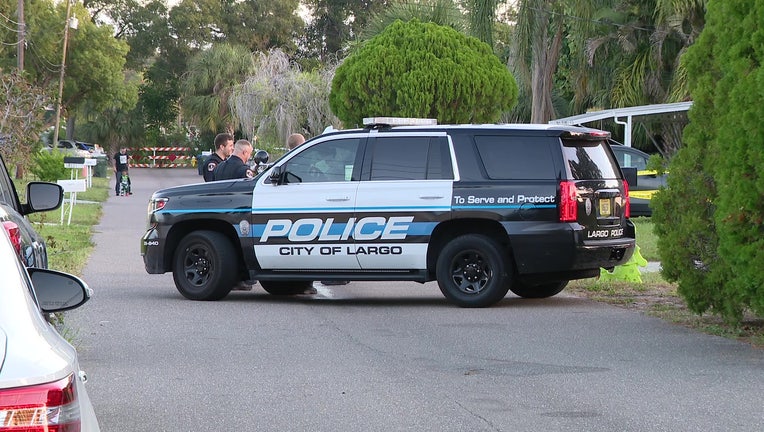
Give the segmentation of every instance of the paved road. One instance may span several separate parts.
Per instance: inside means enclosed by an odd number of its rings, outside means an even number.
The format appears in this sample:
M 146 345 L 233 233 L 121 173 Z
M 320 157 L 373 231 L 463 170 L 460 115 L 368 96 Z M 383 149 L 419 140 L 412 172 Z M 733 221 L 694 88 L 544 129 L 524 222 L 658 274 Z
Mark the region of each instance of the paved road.
M 96 293 L 87 306 L 69 313 L 66 321 L 76 329 L 82 365 L 89 375 L 89 391 L 104 431 L 608 431 L 764 431 L 764 352 L 733 341 L 698 333 L 629 311 L 566 295 L 544 300 L 523 300 L 510 295 L 496 307 L 481 310 L 461 309 L 447 303 L 434 284 L 353 283 L 338 287 L 321 287 L 318 295 L 283 299 L 269 296 L 257 286 L 252 292 L 235 292 L 220 302 L 192 302 L 181 297 L 174 288 L 171 275 L 146 275 L 139 252 L 139 239 L 144 230 L 147 199 L 156 188 L 201 180 L 193 170 L 132 170 L 134 196 L 109 198 L 94 240 L 98 244 L 83 275 Z

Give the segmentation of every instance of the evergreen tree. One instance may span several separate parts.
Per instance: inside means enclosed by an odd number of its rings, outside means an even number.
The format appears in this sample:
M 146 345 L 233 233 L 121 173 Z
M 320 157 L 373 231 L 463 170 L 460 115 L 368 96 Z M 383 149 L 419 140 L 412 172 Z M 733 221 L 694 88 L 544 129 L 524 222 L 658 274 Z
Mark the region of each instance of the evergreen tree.
M 466 36 L 449 27 L 440 26 L 415 19 L 405 23 L 398 20 L 377 36 L 369 40 L 350 56 L 336 69 L 329 100 L 332 111 L 348 126 L 359 125 L 364 117 L 381 116 L 416 117 L 436 118 L 440 123 L 473 123 L 496 122 L 502 113 L 510 109 L 517 101 L 517 87 L 513 76 L 492 52 L 491 47 L 475 38 Z
M 739 320 L 746 308 L 764 316 L 764 224 L 764 110 L 761 103 L 764 93 L 764 30 L 760 25 L 764 16 L 764 3 L 744 0 L 713 0 L 708 2 L 705 27 L 697 43 L 690 48 L 683 60 L 687 68 L 690 88 L 694 103 L 689 113 L 691 123 L 685 130 L 683 147 L 672 162 L 667 189 L 656 196 L 654 216 L 664 274 L 669 280 L 678 281 L 679 291 L 693 310 L 699 313 L 710 311 L 721 315 L 731 321 Z

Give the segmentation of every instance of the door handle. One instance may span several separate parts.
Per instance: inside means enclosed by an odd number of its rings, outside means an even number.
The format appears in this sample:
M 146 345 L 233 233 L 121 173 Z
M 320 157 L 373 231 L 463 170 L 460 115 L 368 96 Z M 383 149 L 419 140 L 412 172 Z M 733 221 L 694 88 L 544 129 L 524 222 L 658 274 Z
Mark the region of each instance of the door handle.
M 333 202 L 341 202 L 348 201 L 351 199 L 348 197 L 329 197 L 331 198 L 326 198 L 326 201 Z
M 431 200 L 441 199 L 444 197 L 442 196 L 420 196 L 420 199 Z

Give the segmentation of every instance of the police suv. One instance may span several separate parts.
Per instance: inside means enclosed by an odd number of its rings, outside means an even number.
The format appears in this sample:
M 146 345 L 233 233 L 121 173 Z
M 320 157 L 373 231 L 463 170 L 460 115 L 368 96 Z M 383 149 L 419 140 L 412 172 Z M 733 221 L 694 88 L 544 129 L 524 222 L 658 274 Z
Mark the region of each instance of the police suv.
M 241 280 L 258 280 L 265 291 L 276 296 L 301 293 L 316 280 L 397 281 L 437 282 L 445 298 L 462 307 L 487 307 L 501 300 L 510 291 L 524 298 L 550 297 L 562 291 L 569 280 L 598 276 L 601 267 L 611 268 L 631 258 L 635 245 L 635 230 L 629 219 L 628 186 L 607 143 L 609 132 L 585 128 L 554 125 L 438 125 L 427 119 L 374 118 L 365 120 L 366 128 L 328 132 L 314 138 L 284 156 L 255 178 L 186 185 L 155 191 L 149 205 L 149 227 L 142 239 L 142 254 L 148 274 L 172 273 L 179 293 L 192 300 L 221 300 Z

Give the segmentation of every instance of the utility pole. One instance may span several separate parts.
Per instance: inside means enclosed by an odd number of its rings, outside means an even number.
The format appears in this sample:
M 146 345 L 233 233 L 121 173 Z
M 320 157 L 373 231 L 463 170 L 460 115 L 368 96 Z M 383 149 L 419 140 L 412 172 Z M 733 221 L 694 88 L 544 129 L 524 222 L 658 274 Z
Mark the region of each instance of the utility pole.
M 67 6 L 64 38 L 62 60 L 60 68 L 60 76 L 58 97 L 55 124 L 54 135 L 52 144 L 53 148 L 56 148 L 58 144 L 60 121 L 62 102 L 65 71 L 66 54 L 67 50 L 70 21 L 71 9 L 71 0 L 66 0 Z
M 18 0 L 17 16 L 18 24 L 18 42 L 17 51 L 18 71 L 23 72 L 24 68 L 24 64 L 25 36 L 26 28 L 25 30 L 24 15 L 24 0 Z

